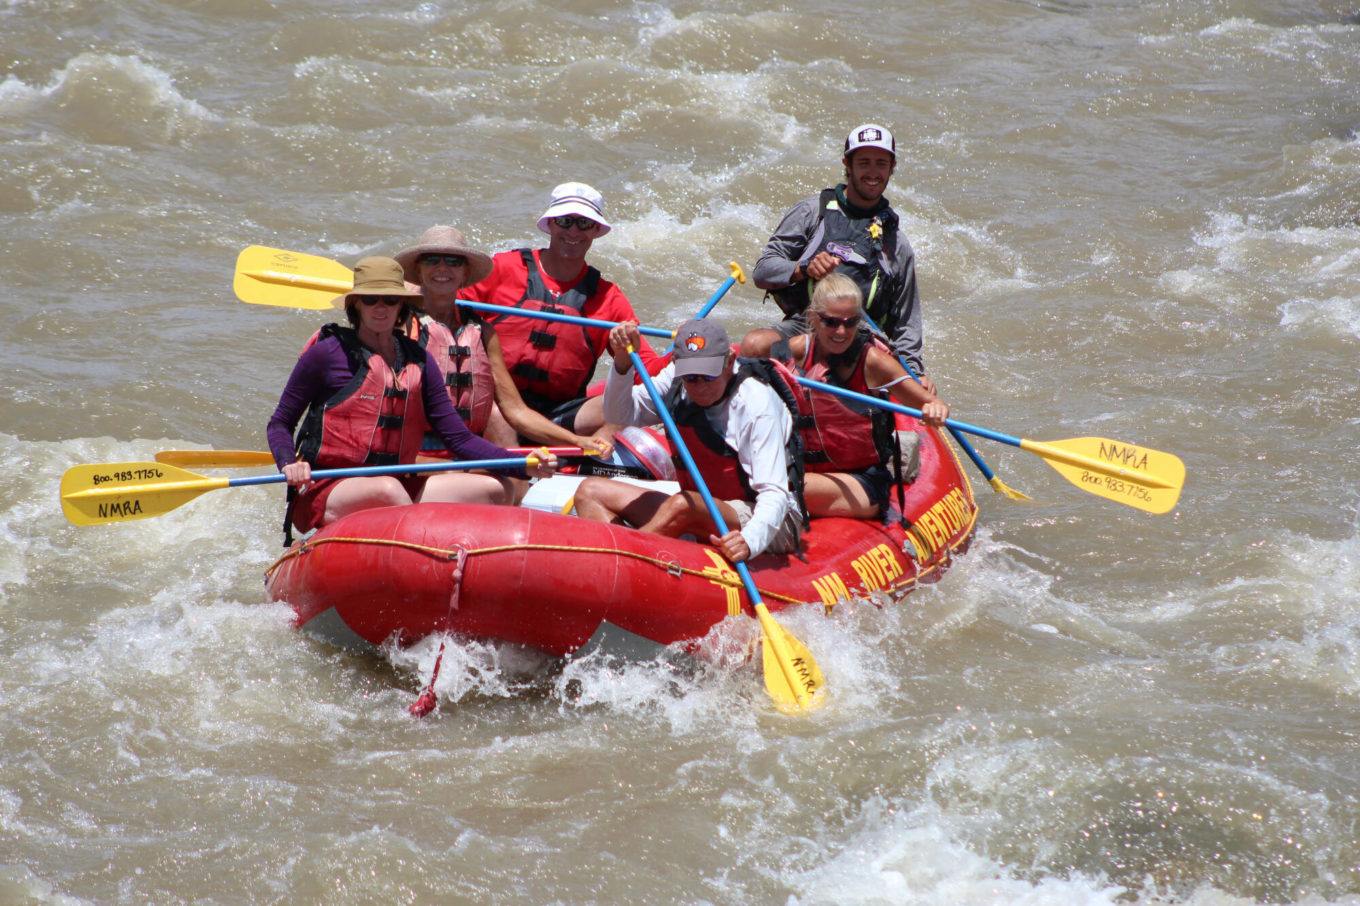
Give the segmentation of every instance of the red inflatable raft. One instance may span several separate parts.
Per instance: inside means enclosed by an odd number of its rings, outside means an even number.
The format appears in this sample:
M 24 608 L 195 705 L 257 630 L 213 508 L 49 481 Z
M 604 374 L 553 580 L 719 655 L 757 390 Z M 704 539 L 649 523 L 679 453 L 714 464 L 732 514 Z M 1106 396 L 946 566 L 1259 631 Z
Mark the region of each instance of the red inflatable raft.
M 315 635 L 337 644 L 413 642 L 435 631 L 504 640 L 565 657 L 591 643 L 633 652 L 700 638 L 727 616 L 752 611 L 738 574 L 709 546 L 532 508 L 453 504 L 423 504 L 363 511 L 334 522 L 289 549 L 267 572 L 268 597 L 291 604 L 299 624 Z M 804 536 L 806 561 L 790 555 L 761 555 L 748 565 L 770 612 L 798 603 L 820 602 L 829 614 L 838 602 L 876 591 L 902 593 L 920 582 L 934 581 L 969 542 L 977 512 L 971 488 L 952 449 L 937 431 L 907 418 L 903 423 L 920 436 L 920 473 L 904 490 L 907 523 L 816 518 Z

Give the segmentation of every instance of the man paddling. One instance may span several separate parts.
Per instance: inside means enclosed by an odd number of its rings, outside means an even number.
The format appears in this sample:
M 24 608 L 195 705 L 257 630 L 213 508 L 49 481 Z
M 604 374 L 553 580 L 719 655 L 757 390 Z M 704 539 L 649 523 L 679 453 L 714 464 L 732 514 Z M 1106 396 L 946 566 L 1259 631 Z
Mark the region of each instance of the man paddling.
M 754 331 L 743 340 L 743 356 L 766 356 L 772 343 L 807 330 L 805 314 L 815 282 L 833 272 L 845 273 L 860 285 L 867 314 L 888 334 L 893 350 L 907 361 L 929 393 L 935 393 L 934 382 L 925 376 L 921 356 L 922 336 L 913 251 L 884 192 L 896 167 L 895 141 L 889 129 L 869 122 L 848 133 L 842 158 L 846 182 L 797 202 L 781 221 L 757 261 L 752 274 L 755 285 L 770 292 L 785 315 L 784 320 L 771 328 Z
M 574 499 L 578 515 L 601 521 L 622 523 L 674 538 L 688 533 L 718 546 L 734 564 L 763 553 L 791 553 L 798 549 L 802 511 L 790 482 L 792 417 L 785 403 L 760 373 L 747 365 L 737 370 L 725 328 L 711 318 L 690 320 L 677 329 L 672 361 L 653 378 L 727 524 L 738 526 L 719 537 L 694 478 L 682 469 L 677 477 L 683 489 L 675 496 L 606 478 L 589 477 L 579 487 Z M 635 385 L 629 346 L 636 348 L 641 338 L 635 321 L 613 327 L 608 337 L 615 364 L 609 370 L 604 393 L 604 415 L 610 422 L 625 425 L 654 425 L 660 418 L 646 386 Z
M 612 230 L 603 213 L 602 195 L 592 187 L 578 181 L 555 186 L 548 206 L 536 225 L 550 237 L 549 246 L 539 249 L 518 248 L 493 255 L 491 275 L 467 289 L 464 297 L 474 301 L 618 322 L 638 319 L 624 293 L 585 261 L 593 242 Z M 532 408 L 576 434 L 601 436 L 611 441 L 612 429 L 607 431 L 599 398 L 587 399 L 587 389 L 599 358 L 606 352 L 609 331 L 510 315 L 487 316 L 498 332 L 506 365 L 524 401 Z M 657 358 L 650 346 L 643 342 L 637 349 L 644 361 L 654 368 Z

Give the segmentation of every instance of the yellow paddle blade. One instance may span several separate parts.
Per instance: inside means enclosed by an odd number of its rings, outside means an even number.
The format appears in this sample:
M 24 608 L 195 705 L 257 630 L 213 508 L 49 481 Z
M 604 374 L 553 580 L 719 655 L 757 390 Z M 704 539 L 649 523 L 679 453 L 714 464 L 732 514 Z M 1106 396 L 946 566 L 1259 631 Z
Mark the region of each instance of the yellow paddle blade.
M 156 453 L 155 458 L 157 462 L 181 467 L 204 468 L 231 468 L 275 465 L 272 454 L 267 451 L 214 450 L 169 450 Z
M 755 608 L 763 632 L 762 647 L 763 672 L 767 691 L 779 709 L 787 714 L 811 711 L 823 703 L 824 677 L 808 649 L 795 637 L 788 633 L 770 614 L 765 604 L 761 601 Z
M 261 246 L 249 246 L 238 255 L 233 287 L 238 298 L 247 303 L 271 305 L 312 310 L 334 310 L 333 300 L 353 288 L 353 271 L 339 262 L 322 257 Z
M 1153 513 L 1166 513 L 1175 506 L 1183 486 L 1186 471 L 1183 462 L 1173 454 L 1099 437 L 1084 437 L 1043 443 L 1022 439 L 1019 446 L 1042 457 L 1071 483 L 1090 493 Z
M 148 462 L 126 462 L 73 466 L 63 476 L 60 488 L 63 510 L 69 521 L 77 525 L 95 525 L 129 521 L 157 516 L 183 505 L 206 491 L 229 486 L 229 478 L 206 478 L 164 463 Z
M 1000 477 L 993 475 L 989 483 L 995 492 L 1013 500 L 1032 500 L 1030 496 L 1019 491 L 1012 489 L 1001 480 Z

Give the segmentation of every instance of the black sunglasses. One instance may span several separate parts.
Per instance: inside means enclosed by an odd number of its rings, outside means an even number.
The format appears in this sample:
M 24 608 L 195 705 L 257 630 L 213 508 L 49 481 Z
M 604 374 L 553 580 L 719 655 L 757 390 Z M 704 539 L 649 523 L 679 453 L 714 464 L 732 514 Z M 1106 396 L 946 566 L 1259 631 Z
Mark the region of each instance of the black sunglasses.
M 395 295 L 361 295 L 358 300 L 365 306 L 374 306 L 380 302 L 386 306 L 390 307 L 394 307 L 401 304 L 406 301 L 406 297 Z
M 710 383 L 718 379 L 719 375 L 710 376 L 689 374 L 681 377 L 687 383 Z
M 821 323 L 832 330 L 842 327 L 853 328 L 857 326 L 861 319 L 860 315 L 852 316 L 844 318 L 837 318 L 828 316 L 819 312 L 817 314 Z
M 467 261 L 465 256 L 453 254 L 447 254 L 430 253 L 419 256 L 419 263 L 424 265 L 433 266 L 444 263 L 451 267 L 461 267 L 466 265 Z
M 581 216 L 562 215 L 552 218 L 552 223 L 562 229 L 569 229 L 574 225 L 580 230 L 585 231 L 593 228 L 597 226 L 597 222 L 587 217 Z

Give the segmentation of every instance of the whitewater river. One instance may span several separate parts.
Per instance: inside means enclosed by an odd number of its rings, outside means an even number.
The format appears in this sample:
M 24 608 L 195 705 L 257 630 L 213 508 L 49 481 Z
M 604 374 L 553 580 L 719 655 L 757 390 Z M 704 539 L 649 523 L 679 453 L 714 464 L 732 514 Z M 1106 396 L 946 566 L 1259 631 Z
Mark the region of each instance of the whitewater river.
M 966 0 L 889 4 L 755 0 L 525 0 L 400 3 L 389 0 L 10 0 L 0 4 L 0 463 L 0 904 L 675 904 L 1360 904 L 1360 13 L 1343 0 Z M 534 224 L 554 183 L 581 178 L 602 190 L 614 229 L 590 255 L 652 325 L 692 315 L 737 261 L 747 270 L 791 203 L 837 181 L 844 133 L 867 120 L 896 131 L 900 162 L 888 192 L 918 253 L 928 366 L 959 419 L 1037 441 L 1099 435 L 1180 455 L 1188 473 L 1175 510 L 1156 516 L 1082 492 L 1033 454 L 978 438 L 974 445 L 1023 503 L 993 493 L 970 467 L 981 508 L 975 543 L 939 583 L 892 603 L 787 610 L 780 620 L 814 652 L 833 694 L 811 717 L 779 715 L 751 665 L 558 663 L 509 647 L 453 640 L 440 675 L 438 711 L 418 722 L 405 709 L 429 674 L 438 640 L 376 657 L 341 652 L 295 630 L 286 606 L 266 603 L 262 575 L 280 551 L 280 488 L 217 489 L 157 519 L 78 528 L 62 517 L 57 484 L 72 465 L 147 459 L 168 448 L 262 449 L 267 416 L 318 313 L 240 303 L 231 290 L 236 255 L 253 243 L 353 261 L 403 248 L 433 223 L 455 223 L 488 252 L 541 241 Z M 736 334 L 775 319 L 751 285 L 735 287 L 714 313 Z

